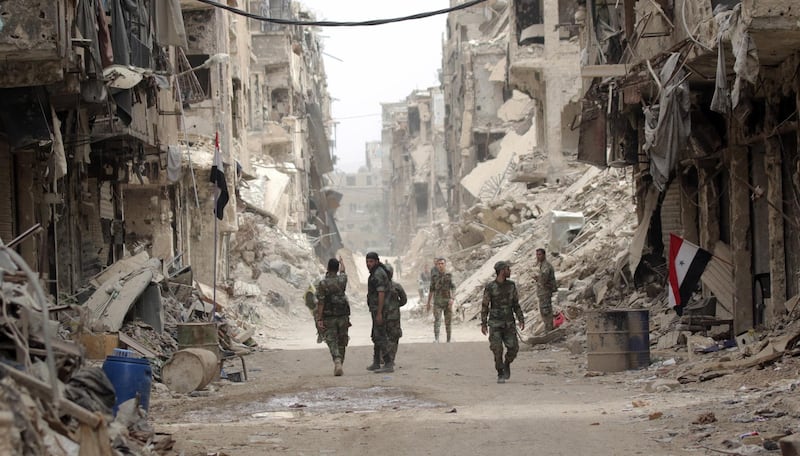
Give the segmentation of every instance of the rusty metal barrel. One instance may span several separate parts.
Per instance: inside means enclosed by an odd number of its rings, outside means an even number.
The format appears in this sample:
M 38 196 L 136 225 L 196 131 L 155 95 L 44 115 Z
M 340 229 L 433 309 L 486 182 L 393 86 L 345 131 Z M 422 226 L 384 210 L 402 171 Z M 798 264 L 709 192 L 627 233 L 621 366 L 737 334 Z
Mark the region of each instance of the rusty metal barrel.
M 188 393 L 203 388 L 216 378 L 219 373 L 219 362 L 217 354 L 205 349 L 197 348 L 188 348 L 175 352 L 162 369 L 162 378 L 166 386 L 172 391 L 179 393 Z
M 211 322 L 189 322 L 187 323 L 177 323 L 177 340 L 179 349 L 196 348 L 204 349 L 213 352 L 220 359 L 219 342 L 216 324 Z
M 588 350 L 588 371 L 615 372 L 647 367 L 650 363 L 649 324 L 649 311 L 638 309 L 614 309 L 608 310 L 588 312 L 586 329 Z

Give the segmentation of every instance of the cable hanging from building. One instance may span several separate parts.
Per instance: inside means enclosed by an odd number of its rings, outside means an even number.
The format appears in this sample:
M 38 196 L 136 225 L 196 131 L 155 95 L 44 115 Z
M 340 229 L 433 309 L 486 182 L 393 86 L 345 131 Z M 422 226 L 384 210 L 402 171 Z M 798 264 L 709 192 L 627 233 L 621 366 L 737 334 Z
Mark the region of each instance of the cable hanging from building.
M 373 26 L 421 19 L 434 16 L 448 13 L 464 9 L 486 2 L 488 0 L 471 0 L 462 4 L 448 8 L 433 11 L 414 14 L 397 18 L 377 19 L 362 21 L 341 22 L 335 21 L 305 21 L 267 17 L 252 13 L 220 3 L 214 0 L 196 0 L 202 3 L 226 10 L 235 14 L 256 20 L 271 23 L 286 25 L 315 26 L 326 27 L 342 27 Z

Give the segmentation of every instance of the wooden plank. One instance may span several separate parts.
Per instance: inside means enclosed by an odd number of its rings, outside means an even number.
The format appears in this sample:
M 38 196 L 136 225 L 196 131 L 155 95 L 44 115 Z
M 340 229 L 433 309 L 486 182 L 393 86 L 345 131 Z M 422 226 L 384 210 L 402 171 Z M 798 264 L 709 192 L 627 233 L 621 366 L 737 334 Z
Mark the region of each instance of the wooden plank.
M 119 336 L 116 334 L 105 334 L 83 333 L 79 336 L 80 343 L 86 350 L 86 358 L 96 360 L 105 358 L 105 357 L 113 354 L 113 350 L 118 347 L 119 341 Z
M 158 355 L 144 346 L 134 339 L 120 331 L 119 336 L 119 341 L 123 343 L 132 349 L 138 352 L 147 358 L 157 358 Z

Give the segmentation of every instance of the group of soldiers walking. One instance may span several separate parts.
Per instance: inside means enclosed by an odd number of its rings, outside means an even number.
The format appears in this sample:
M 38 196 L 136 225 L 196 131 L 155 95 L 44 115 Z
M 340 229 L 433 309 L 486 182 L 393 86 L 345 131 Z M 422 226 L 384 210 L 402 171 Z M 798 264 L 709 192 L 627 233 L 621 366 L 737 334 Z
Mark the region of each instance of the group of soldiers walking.
M 484 287 L 481 311 L 481 332 L 489 337 L 490 348 L 493 353 L 498 383 L 503 383 L 510 378 L 510 367 L 519 352 L 517 329 L 524 330 L 525 326 L 524 314 L 520 306 L 516 285 L 511 279 L 511 263 L 500 261 L 494 265 L 495 278 Z M 400 318 L 400 309 L 408 300 L 402 285 L 393 281 L 393 271 L 390 265 L 381 263 L 378 253 L 370 252 L 366 254 L 366 264 L 369 271 L 367 303 L 372 319 L 371 337 L 373 344 L 373 361 L 366 369 L 378 373 L 389 373 L 394 371 L 396 354 L 402 333 Z M 339 259 L 330 258 L 326 274 L 316 287 L 316 306 L 314 313 L 319 334 L 328 346 L 334 363 L 334 375 L 343 376 L 343 364 L 348 341 L 350 307 L 346 295 L 347 278 L 344 263 Z M 441 323 L 444 319 L 447 343 L 452 341 L 452 321 L 455 285 L 451 274 L 446 271 L 446 259 L 437 257 L 431 274 L 426 310 L 430 312 L 432 300 L 434 313 L 434 342 L 439 342 Z M 536 249 L 538 272 L 533 276 L 537 284 L 537 294 L 541 316 L 547 331 L 551 331 L 554 325 L 551 298 L 557 287 L 553 268 L 547 260 L 544 249 Z

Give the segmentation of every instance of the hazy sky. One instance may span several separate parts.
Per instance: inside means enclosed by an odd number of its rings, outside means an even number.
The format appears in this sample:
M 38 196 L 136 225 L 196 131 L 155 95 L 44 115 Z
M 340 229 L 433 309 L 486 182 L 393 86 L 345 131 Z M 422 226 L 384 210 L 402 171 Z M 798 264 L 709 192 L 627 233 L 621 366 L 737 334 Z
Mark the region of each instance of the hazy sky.
M 437 72 L 441 65 L 441 47 L 446 25 L 446 14 L 425 19 L 370 27 L 328 27 L 320 29 L 324 44 L 325 60 L 329 91 L 333 100 L 333 118 L 337 123 L 335 133 L 336 147 L 333 153 L 338 157 L 337 168 L 347 171 L 355 171 L 364 164 L 365 142 L 380 140 L 381 127 L 380 102 L 393 102 L 402 100 L 414 90 L 439 85 Z M 322 20 L 339 21 L 355 21 L 395 17 L 447 8 L 450 0 L 408 0 L 398 1 L 376 0 L 300 0 Z

